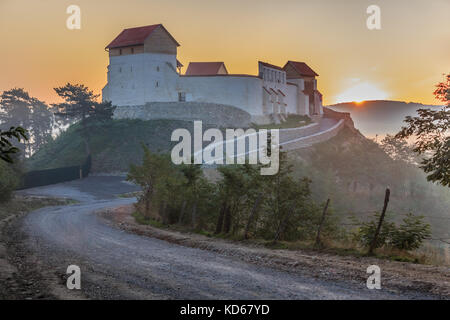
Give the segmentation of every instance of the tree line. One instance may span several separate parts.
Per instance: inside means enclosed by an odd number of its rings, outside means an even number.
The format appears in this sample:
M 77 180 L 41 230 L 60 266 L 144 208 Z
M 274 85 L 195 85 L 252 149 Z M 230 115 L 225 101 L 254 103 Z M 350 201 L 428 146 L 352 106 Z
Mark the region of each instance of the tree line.
M 411 250 L 419 248 L 425 239 L 429 238 L 431 234 L 430 226 L 423 222 L 423 217 L 410 214 L 400 223 L 395 223 L 383 219 L 378 231 L 379 214 L 372 221 L 364 222 L 355 221 L 356 228 L 351 229 L 345 228 L 341 221 L 341 217 L 334 215 L 329 199 L 323 203 L 317 203 L 311 199 L 310 178 L 295 178 L 292 172 L 292 166 L 285 153 L 281 151 L 279 172 L 273 176 L 260 175 L 260 165 L 232 165 L 220 166 L 216 169 L 221 176 L 216 179 L 206 178 L 200 165 L 174 165 L 168 154 L 154 153 L 144 146 L 144 154 L 142 165 L 131 165 L 127 180 L 142 187 L 142 192 L 139 196 L 134 216 L 138 222 L 160 226 L 168 226 L 173 225 L 206 234 L 238 239 L 262 239 L 274 244 L 278 241 L 302 241 L 319 248 L 339 242 L 352 242 L 359 246 L 369 248 L 373 243 L 373 248 L 388 247 L 403 250 Z

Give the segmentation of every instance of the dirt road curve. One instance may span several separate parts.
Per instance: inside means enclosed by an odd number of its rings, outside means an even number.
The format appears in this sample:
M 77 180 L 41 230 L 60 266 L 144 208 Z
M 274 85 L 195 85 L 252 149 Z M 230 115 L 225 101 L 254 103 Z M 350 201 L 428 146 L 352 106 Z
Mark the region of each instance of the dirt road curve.
M 21 229 L 27 236 L 27 244 L 47 271 L 53 274 L 63 275 L 68 265 L 75 264 L 81 268 L 82 276 L 82 286 L 81 295 L 88 298 L 107 299 L 133 298 L 142 299 L 424 299 L 432 297 L 416 292 L 408 292 L 401 295 L 383 290 L 368 290 L 364 283 L 358 284 L 328 282 L 309 277 L 250 264 L 212 252 L 181 246 L 156 239 L 130 234 L 107 225 L 94 213 L 94 211 L 131 203 L 136 199 L 119 199 L 115 195 L 136 190 L 134 186 L 128 184 L 119 177 L 91 177 L 83 180 L 53 186 L 26 190 L 28 194 L 70 197 L 79 201 L 78 204 L 61 207 L 44 208 L 31 213 L 23 219 Z M 59 292 L 66 290 L 63 279 L 59 285 Z

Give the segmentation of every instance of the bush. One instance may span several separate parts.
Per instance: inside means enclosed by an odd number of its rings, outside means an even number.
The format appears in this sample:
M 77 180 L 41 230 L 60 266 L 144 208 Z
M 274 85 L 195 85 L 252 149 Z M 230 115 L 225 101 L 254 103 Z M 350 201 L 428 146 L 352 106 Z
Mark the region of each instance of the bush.
M 394 229 L 391 234 L 391 245 L 395 248 L 403 250 L 409 250 L 418 249 L 421 245 L 424 240 L 430 238 L 431 234 L 430 225 L 423 222 L 423 216 L 414 216 L 410 213 L 403 220 L 403 224 L 399 227 Z
M 10 164 L 0 160 L 0 203 L 7 201 L 11 198 L 12 192 L 14 190 L 19 186 L 20 182 L 20 171 L 17 165 Z
M 430 225 L 423 222 L 423 216 L 415 216 L 409 213 L 403 221 L 403 223 L 399 227 L 395 223 L 384 220 L 376 243 L 375 248 L 379 248 L 384 246 L 402 250 L 412 250 L 417 249 L 422 245 L 423 241 L 431 236 Z M 372 243 L 379 219 L 379 214 L 376 214 L 374 220 L 366 223 L 362 223 L 359 229 L 358 236 L 359 241 L 363 246 L 368 247 Z

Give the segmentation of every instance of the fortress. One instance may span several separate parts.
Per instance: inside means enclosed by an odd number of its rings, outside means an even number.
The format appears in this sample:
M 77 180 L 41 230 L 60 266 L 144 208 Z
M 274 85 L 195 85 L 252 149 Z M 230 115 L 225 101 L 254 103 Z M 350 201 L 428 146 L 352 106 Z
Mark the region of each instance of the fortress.
M 257 123 L 283 122 L 288 114 L 306 115 L 313 118 L 323 116 L 322 96 L 317 89 L 317 74 L 305 62 L 289 61 L 282 67 L 263 62 L 258 62 L 258 75 L 236 74 L 229 74 L 224 62 L 191 62 L 183 75 L 182 64 L 177 59 L 177 49 L 180 45 L 162 24 L 125 29 L 105 48 L 109 54 L 109 63 L 107 75 L 107 83 L 102 92 L 103 101 L 110 101 L 117 106 L 116 113 L 120 117 L 140 117 L 126 112 L 125 106 L 139 106 L 141 113 L 146 111 L 145 106 L 152 105 L 160 111 L 167 106 L 176 107 L 178 113 L 183 112 L 183 106 L 219 104 L 227 114 L 226 107 L 230 106 L 230 111 L 240 109 L 249 115 L 249 121 Z

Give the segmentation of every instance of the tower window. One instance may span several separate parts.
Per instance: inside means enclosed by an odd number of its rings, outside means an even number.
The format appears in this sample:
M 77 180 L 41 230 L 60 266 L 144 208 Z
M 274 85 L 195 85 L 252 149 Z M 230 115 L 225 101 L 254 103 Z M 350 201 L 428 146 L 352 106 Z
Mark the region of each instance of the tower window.
M 178 101 L 181 102 L 185 102 L 186 100 L 186 93 L 184 92 L 179 92 L 178 95 Z
M 159 87 L 159 83 L 160 82 L 156 81 L 156 87 Z
M 157 72 L 161 71 L 160 70 L 159 66 L 156 67 Z
M 119 49 L 119 55 L 122 55 L 122 49 Z

